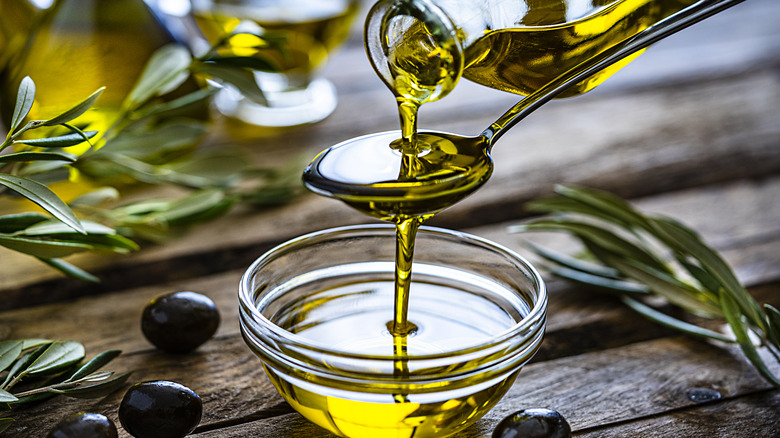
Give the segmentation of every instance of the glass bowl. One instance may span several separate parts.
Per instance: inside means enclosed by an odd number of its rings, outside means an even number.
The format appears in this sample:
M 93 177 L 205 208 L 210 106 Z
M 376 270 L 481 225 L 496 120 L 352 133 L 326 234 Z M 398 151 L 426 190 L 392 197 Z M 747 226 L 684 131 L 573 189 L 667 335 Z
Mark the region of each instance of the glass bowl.
M 389 224 L 342 227 L 313 233 L 286 242 L 262 255 L 246 271 L 240 283 L 240 325 L 246 344 L 259 359 L 272 383 L 291 406 L 311 421 L 342 437 L 445 437 L 461 430 L 480 418 L 497 403 L 513 383 L 519 371 L 538 349 L 545 329 L 547 297 L 543 280 L 532 266 L 516 253 L 479 237 L 449 230 L 421 226 L 417 236 L 409 305 L 409 319 L 418 329 L 407 336 L 391 336 L 386 324 L 393 319 L 395 228 Z

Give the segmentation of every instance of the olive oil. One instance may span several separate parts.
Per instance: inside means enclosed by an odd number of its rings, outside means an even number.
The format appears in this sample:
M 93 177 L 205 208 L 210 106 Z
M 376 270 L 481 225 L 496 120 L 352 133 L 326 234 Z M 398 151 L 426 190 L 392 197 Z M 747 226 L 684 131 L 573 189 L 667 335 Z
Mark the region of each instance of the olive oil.
M 389 270 L 366 263 L 350 270 L 355 274 L 331 278 L 323 272 L 304 289 L 316 291 L 295 305 L 285 306 L 270 317 L 275 324 L 307 341 L 328 346 L 344 355 L 357 354 L 366 357 L 395 357 L 395 380 L 377 379 L 376 383 L 365 386 L 335 382 L 318 373 L 309 373 L 303 367 L 287 370 L 283 375 L 267 365 L 264 369 L 274 385 L 298 412 L 337 435 L 355 438 L 442 437 L 467 427 L 495 405 L 514 382 L 517 372 L 500 373 L 485 379 L 486 372 L 476 372 L 474 376 L 459 381 L 457 376 L 469 370 L 481 370 L 490 360 L 507 357 L 505 351 L 498 352 L 496 357 L 487 359 L 481 355 L 454 368 L 449 364 L 437 365 L 434 358 L 423 367 L 405 359 L 409 357 L 429 357 L 482 344 L 511 328 L 530 311 L 530 304 L 518 298 L 490 301 L 486 296 L 514 296 L 500 285 L 457 269 L 447 268 L 443 272 L 424 264 L 419 267 L 420 281 L 416 281 L 409 318 L 417 323 L 416 331 L 405 336 L 392 335 L 383 322 L 387 317 L 387 301 L 394 293 L 394 279 L 387 276 Z M 442 381 L 414 383 L 415 375 L 426 376 L 439 374 L 451 381 L 444 385 Z M 403 339 L 403 353 L 397 349 L 399 339 Z M 378 375 L 383 367 L 380 363 L 375 371 Z M 295 287 L 302 287 L 297 280 Z
M 624 40 L 633 36 L 662 19 L 694 3 L 697 0 L 537 0 L 528 2 L 528 9 L 515 26 L 496 26 L 494 30 L 489 30 L 466 48 L 466 61 L 464 77 L 479 84 L 505 91 L 525 95 L 530 94 L 565 71 Z M 639 53 L 605 69 L 563 93 L 560 97 L 571 96 L 589 91 L 634 59 Z M 510 3 L 505 0 L 493 0 L 497 7 Z
M 387 65 L 392 81 L 385 81 L 397 99 L 401 127 L 400 138 L 394 138 L 392 133 L 370 135 L 342 143 L 320 154 L 304 172 L 304 182 L 315 192 L 336 198 L 369 215 L 395 223 L 398 227 L 397 292 L 394 325 L 402 336 L 406 322 L 404 314 L 414 246 L 414 233 L 418 225 L 437 212 L 457 202 L 480 187 L 489 178 L 493 166 L 489 154 L 490 146 L 485 138 L 461 137 L 449 134 L 417 132 L 417 115 L 421 104 L 441 98 L 456 85 L 460 56 L 454 46 L 444 44 L 424 22 L 387 19 Z M 443 10 L 454 13 L 453 22 L 464 23 L 458 38 L 471 43 L 465 47 L 464 76 L 480 84 L 517 94 L 529 94 L 574 66 L 626 39 L 693 2 L 688 0 L 540 0 L 521 2 L 490 0 L 478 7 L 468 8 L 469 2 L 454 0 L 437 0 Z M 568 95 L 580 94 L 590 90 L 629 61 L 629 57 L 570 89 Z
M 195 1 L 194 16 L 205 37 L 213 43 L 235 31 L 250 29 L 254 32 L 272 35 L 281 45 L 264 44 L 251 35 L 239 35 L 231 39 L 231 47 L 224 53 L 248 56 L 256 55 L 273 63 L 275 72 L 285 74 L 291 82 L 306 83 L 314 72 L 323 66 L 329 54 L 346 39 L 358 6 L 356 2 L 347 0 L 326 1 L 318 0 L 256 1 L 233 0 Z
M 435 38 L 434 31 L 421 21 L 398 20 L 407 26 L 403 32 L 395 32 L 387 50 L 387 67 L 392 80 L 387 84 L 396 95 L 419 104 L 446 95 L 456 84 L 461 61 L 464 77 L 479 84 L 500 90 L 525 95 L 530 94 L 569 69 L 627 39 L 662 19 L 692 4 L 697 0 L 536 0 L 521 2 L 509 0 L 486 0 L 477 5 L 461 0 L 435 0 L 435 4 L 449 14 L 457 29 L 458 47 Z M 559 97 L 571 96 L 588 92 L 638 56 L 640 52 L 605 69 L 563 93 Z

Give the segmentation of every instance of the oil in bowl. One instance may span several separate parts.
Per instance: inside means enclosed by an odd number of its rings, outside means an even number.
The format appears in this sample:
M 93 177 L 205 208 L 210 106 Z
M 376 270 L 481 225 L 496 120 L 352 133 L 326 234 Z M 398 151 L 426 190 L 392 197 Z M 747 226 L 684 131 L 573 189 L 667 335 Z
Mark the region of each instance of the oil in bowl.
M 353 438 L 445 437 L 464 429 L 490 411 L 513 383 L 520 369 L 540 347 L 545 324 L 547 297 L 543 281 L 535 269 L 518 255 L 494 243 L 464 233 L 422 226 L 419 232 L 409 300 L 409 321 L 415 328 L 405 335 L 392 335 L 388 327 L 393 318 L 395 229 L 390 225 L 363 225 L 327 230 L 303 236 L 276 247 L 256 260 L 243 276 L 239 291 L 241 328 L 248 346 L 261 360 L 267 374 L 279 393 L 302 415 L 336 435 Z

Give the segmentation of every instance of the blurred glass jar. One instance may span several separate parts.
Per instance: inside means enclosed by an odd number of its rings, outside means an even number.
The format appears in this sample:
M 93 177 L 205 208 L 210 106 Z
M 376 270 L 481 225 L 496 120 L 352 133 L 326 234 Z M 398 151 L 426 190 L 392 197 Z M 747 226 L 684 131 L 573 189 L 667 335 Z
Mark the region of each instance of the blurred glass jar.
M 28 0 L 0 0 L 0 72 L 1 72 L 11 56 L 16 53 L 23 46 L 28 34 L 40 12 L 37 6 Z
M 36 84 L 36 98 L 28 119 L 45 119 L 59 114 L 82 100 L 101 87 L 107 87 L 92 109 L 76 120 L 81 129 L 99 130 L 101 134 L 116 121 L 122 110 L 122 104 L 136 82 L 152 53 L 160 47 L 177 41 L 142 0 L 59 0 L 43 13 L 32 29 L 23 48 L 10 59 L 1 81 L 0 108 L 5 121 L 13 111 L 18 86 L 25 76 L 30 76 Z M 194 91 L 197 87 L 195 80 L 189 80 L 178 92 Z M 205 105 L 197 116 L 206 116 Z
M 319 76 L 329 57 L 347 38 L 359 6 L 358 0 L 192 0 L 193 14 L 204 36 L 212 44 L 230 34 L 243 31 L 266 36 L 268 41 L 262 41 L 251 35 L 239 35 L 231 39 L 231 45 L 224 55 L 253 55 L 271 62 L 273 71 L 256 71 L 255 78 L 266 99 L 265 103 L 253 102 L 228 86 L 216 97 L 217 107 L 224 115 L 259 126 L 293 126 L 319 121 L 331 114 L 337 103 L 336 90 L 331 82 Z

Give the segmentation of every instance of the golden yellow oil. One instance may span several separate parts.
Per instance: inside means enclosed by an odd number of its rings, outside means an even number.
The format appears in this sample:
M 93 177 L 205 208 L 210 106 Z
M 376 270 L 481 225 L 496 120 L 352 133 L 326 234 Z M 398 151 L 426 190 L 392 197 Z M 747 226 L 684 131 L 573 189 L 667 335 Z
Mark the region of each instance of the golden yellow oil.
M 61 0 L 47 10 L 33 29 L 29 40 L 19 55 L 11 59 L 2 81 L 1 108 L 5 119 L 9 118 L 15 103 L 16 91 L 23 77 L 30 76 L 36 84 L 36 100 L 29 114 L 29 119 L 46 119 L 56 116 L 81 101 L 101 87 L 106 89 L 92 108 L 74 122 L 83 129 L 98 130 L 102 134 L 118 119 L 123 102 L 136 82 L 150 55 L 159 48 L 176 41 L 141 0 Z M 196 89 L 195 82 L 190 82 L 186 86 L 190 92 Z M 197 115 L 205 117 L 205 104 Z
M 23 46 L 29 32 L 40 11 L 35 5 L 28 0 L 0 0 L 0 71 L 2 71 L 10 57 L 17 52 Z
M 456 376 L 471 370 L 479 370 L 494 358 L 482 356 L 463 363 L 421 366 L 413 361 L 423 355 L 435 355 L 479 345 L 514 325 L 529 312 L 528 304 L 518 300 L 504 304 L 489 300 L 482 294 L 504 296 L 497 285 L 486 286 L 463 271 L 448 269 L 445 280 L 420 281 L 413 284 L 408 319 L 416 327 L 413 332 L 403 337 L 403 353 L 397 348 L 398 338 L 388 331 L 388 302 L 394 293 L 394 280 L 385 276 L 366 275 L 370 268 L 358 268 L 353 276 L 364 279 L 343 278 L 319 279 L 326 286 L 303 301 L 284 308 L 270 318 L 278 325 L 308 341 L 328 346 L 346 357 L 352 353 L 367 357 L 395 357 L 395 370 L 374 383 L 350 378 L 332 379 L 319 373 L 308 373 L 303 365 L 280 372 L 266 366 L 266 373 L 281 395 L 299 412 L 311 421 L 340 436 L 355 438 L 405 438 L 444 437 L 463 429 L 481 417 L 498 402 L 515 380 L 518 371 L 492 375 L 488 371 L 472 372 L 469 377 L 458 381 Z M 378 369 L 355 368 L 354 372 L 379 374 Z M 484 287 L 499 289 L 482 293 Z M 429 379 L 420 383 L 414 379 Z
M 483 139 L 464 138 L 454 135 L 418 133 L 415 142 L 422 150 L 417 155 L 390 145 L 398 139 L 398 132 L 387 132 L 360 137 L 338 145 L 320 154 L 307 168 L 304 174 L 305 184 L 315 192 L 338 199 L 367 215 L 380 219 L 396 223 L 412 217 L 428 217 L 466 197 L 484 183 L 491 175 L 493 164 Z M 356 153 L 354 146 L 359 144 L 360 152 Z
M 483 23 L 470 30 L 471 24 L 465 23 L 458 31 L 464 46 L 463 76 L 476 83 L 500 90 L 525 95 L 530 94 L 569 69 L 627 39 L 664 18 L 693 3 L 697 0 L 531 0 L 520 2 L 512 0 L 485 0 L 467 9 L 459 0 L 435 0 L 445 12 L 453 12 L 456 27 L 459 21 Z M 439 89 L 453 88 L 453 73 L 457 71 L 456 55 L 453 49 L 436 42 L 430 30 L 418 20 L 404 32 L 390 40 L 387 63 L 394 82 L 389 85 L 396 95 L 419 104 L 435 99 Z M 591 90 L 636 57 L 638 53 L 607 68 L 563 93 L 559 97 L 573 96 Z
M 258 40 L 250 35 L 240 35 L 231 39 L 231 45 L 226 54 L 249 56 L 256 55 L 272 62 L 277 72 L 288 74 L 308 75 L 324 65 L 328 55 L 346 39 L 358 7 L 357 2 L 350 0 L 294 0 L 267 2 L 250 2 L 239 0 L 216 0 L 212 2 L 203 2 L 194 9 L 194 16 L 204 35 L 212 44 L 236 30 L 242 22 L 250 22 L 249 29 L 257 32 L 268 33 L 281 40 L 281 47 L 258 45 Z
M 407 396 L 405 401 L 399 401 L 388 394 L 383 401 L 374 400 L 366 401 L 351 399 L 346 394 L 342 397 L 323 394 L 301 381 L 283 379 L 271 369 L 264 366 L 267 374 L 276 388 L 294 409 L 314 423 L 339 436 L 353 438 L 409 438 L 446 437 L 467 427 L 483 416 L 500 400 L 515 380 L 517 372 L 485 388 L 476 386 L 460 393 L 441 394 L 439 398 L 431 397 L 423 397 L 425 401 L 416 401 L 414 396 Z
M 567 70 L 614 45 L 631 37 L 662 19 L 695 2 L 695 0 L 537 0 L 527 2 L 528 9 L 518 26 L 490 30 L 466 48 L 466 62 L 464 77 L 479 84 L 505 91 L 526 95 L 531 93 Z M 591 90 L 634 58 L 630 57 L 600 72 L 563 93 L 561 97 L 576 95 Z M 496 0 L 497 5 L 510 2 L 504 0 Z

